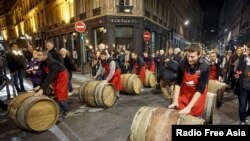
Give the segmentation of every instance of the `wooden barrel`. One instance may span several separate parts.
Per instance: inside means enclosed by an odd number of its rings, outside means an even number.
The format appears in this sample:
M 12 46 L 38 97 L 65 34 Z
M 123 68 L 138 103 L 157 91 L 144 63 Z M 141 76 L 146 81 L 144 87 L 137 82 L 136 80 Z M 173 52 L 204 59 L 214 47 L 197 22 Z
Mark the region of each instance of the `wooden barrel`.
M 216 80 L 209 80 L 208 87 L 208 91 L 211 93 L 213 93 L 217 95 L 217 106 L 221 106 L 223 99 L 224 94 L 226 85 L 225 83 L 222 83 Z
M 44 131 L 48 129 L 54 125 L 57 121 L 59 116 L 59 108 L 57 103 L 51 99 L 46 96 L 37 96 L 39 97 L 34 96 L 33 97 L 34 93 L 28 93 L 22 94 L 16 97 L 10 102 L 9 107 L 8 114 L 10 118 L 11 119 L 21 128 L 34 131 Z
M 122 88 L 121 92 L 123 93 L 132 94 L 140 94 L 142 89 L 142 83 L 140 78 L 135 74 L 122 74 L 121 76 L 122 84 Z
M 116 93 L 115 89 L 113 85 L 109 83 L 105 83 L 104 81 L 85 81 L 80 87 L 79 92 L 78 90 L 79 99 L 81 102 L 85 102 L 87 105 L 95 107 L 105 107 L 105 108 L 113 106 L 116 100 Z
M 213 124 L 213 119 L 216 105 L 217 95 L 213 93 L 208 92 L 207 95 L 206 99 L 205 110 L 202 117 L 204 118 L 207 124 Z
M 201 126 L 204 122 L 204 120 L 199 118 L 194 117 L 190 115 L 180 115 L 177 110 L 171 109 L 162 108 L 158 107 L 154 108 L 150 107 L 141 107 L 136 114 L 133 120 L 130 131 L 130 141 L 171 141 L 172 139 L 172 125 L 175 124 L 179 125 L 186 124 L 201 124 Z
M 149 71 L 148 69 L 146 72 L 146 80 L 144 85 L 145 87 L 149 87 L 152 88 L 156 86 L 156 78 L 154 73 Z

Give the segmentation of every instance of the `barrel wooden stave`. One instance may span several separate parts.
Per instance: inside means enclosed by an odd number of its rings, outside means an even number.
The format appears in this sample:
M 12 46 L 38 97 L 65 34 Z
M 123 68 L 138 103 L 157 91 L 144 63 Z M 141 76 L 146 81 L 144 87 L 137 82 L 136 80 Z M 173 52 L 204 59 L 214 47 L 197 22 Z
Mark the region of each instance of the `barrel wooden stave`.
M 85 102 L 84 99 L 84 93 L 83 92 L 86 86 L 89 82 L 90 81 L 87 81 L 83 82 L 78 91 L 78 95 L 80 102 Z
M 104 107 L 111 107 L 115 104 L 116 98 L 116 92 L 114 86 L 111 84 L 107 84 L 101 92 L 102 92 L 102 99 Z
M 8 115 L 10 118 L 11 119 L 12 119 L 17 126 L 21 127 L 18 121 L 17 120 L 17 113 L 21 104 L 28 98 L 34 95 L 34 92 L 28 92 L 23 94 L 16 96 L 18 97 L 13 98 L 9 104 Z
M 216 106 L 217 95 L 213 93 L 208 92 L 207 95 L 206 99 L 205 108 L 204 112 L 202 116 L 205 120 L 206 123 L 209 124 L 213 124 L 213 119 Z
M 203 124 L 205 120 L 190 116 L 181 116 L 178 112 L 177 110 L 163 108 L 141 107 L 136 114 L 133 120 L 130 131 L 130 141 L 171 141 L 172 137 L 172 125 L 175 124 L 186 124 L 190 121 L 190 124 Z
M 151 88 L 155 87 L 156 83 L 156 78 L 153 72 L 151 72 L 147 70 L 146 73 L 146 80 L 144 84 L 145 87 L 150 87 Z
M 95 90 L 97 86 L 100 82 L 101 81 L 92 81 L 87 84 L 86 85 L 85 89 L 83 90 L 84 100 L 88 106 L 89 105 L 95 107 L 97 107 L 97 105 L 95 101 L 95 97 L 94 96 Z
M 138 77 L 136 77 L 133 81 L 133 93 L 139 95 L 137 94 L 141 94 L 141 91 L 143 86 L 140 78 Z
M 226 84 L 224 83 L 222 83 L 216 80 L 209 80 L 208 87 L 208 91 L 211 93 L 213 93 L 217 95 L 217 106 L 220 106 L 222 103 L 225 90 Z
M 121 77 L 122 84 L 122 88 L 121 92 L 126 93 L 130 92 L 127 90 L 129 89 L 127 84 L 128 80 L 128 79 L 131 74 L 122 74 Z

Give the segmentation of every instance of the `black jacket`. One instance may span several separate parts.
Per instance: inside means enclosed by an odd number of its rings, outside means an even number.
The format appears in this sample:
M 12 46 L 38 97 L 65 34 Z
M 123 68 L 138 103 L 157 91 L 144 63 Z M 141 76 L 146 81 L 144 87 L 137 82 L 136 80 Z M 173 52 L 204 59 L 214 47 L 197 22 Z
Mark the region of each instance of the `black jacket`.
M 67 54 L 64 59 L 63 57 L 63 59 L 64 65 L 68 71 L 70 75 L 71 78 L 72 75 L 72 71 L 76 70 L 76 69 L 74 65 L 73 61 Z
M 6 55 L 6 57 L 7 65 L 10 70 L 10 72 L 14 72 L 21 69 L 25 69 L 26 65 L 26 61 L 23 55 L 15 55 L 15 54 L 11 52 L 7 52 Z
M 42 72 L 43 70 L 42 77 L 40 83 L 41 89 L 46 90 L 44 89 L 48 88 L 51 83 L 52 83 L 58 72 L 61 72 L 65 70 L 65 68 L 63 64 L 59 62 L 54 59 L 49 55 L 48 56 L 48 57 L 46 61 L 42 62 L 41 63 L 41 68 L 43 69 Z M 49 71 L 48 70 L 48 74 L 47 71 L 46 73 L 44 68 L 45 68 L 47 67 Z
M 54 48 L 50 50 L 49 53 L 52 57 L 54 59 L 59 62 L 63 64 L 63 59 L 59 52 L 55 49 L 57 48 Z
M 246 56 L 242 56 L 239 61 L 240 62 L 236 70 L 237 73 L 237 71 L 240 72 L 244 73 L 244 72 L 246 68 L 246 63 L 247 65 L 246 60 Z M 240 94 L 240 92 L 241 92 L 244 81 L 243 82 L 244 78 L 243 80 L 244 77 L 241 77 L 244 75 L 240 75 L 240 76 L 236 84 L 236 86 L 234 92 L 236 95 Z
M 216 76 L 216 80 L 220 79 L 219 78 L 220 75 L 222 78 L 223 74 L 222 68 L 222 64 L 220 60 L 221 59 L 217 59 L 216 67 L 217 69 Z M 210 70 L 212 65 L 213 64 L 210 64 Z
M 159 55 L 155 57 L 155 61 L 157 69 L 159 70 L 163 67 L 165 66 L 165 62 L 164 62 L 166 58 L 166 56 L 164 55 Z
M 182 59 L 181 53 L 179 53 L 173 56 L 173 60 L 175 60 L 178 64 Z

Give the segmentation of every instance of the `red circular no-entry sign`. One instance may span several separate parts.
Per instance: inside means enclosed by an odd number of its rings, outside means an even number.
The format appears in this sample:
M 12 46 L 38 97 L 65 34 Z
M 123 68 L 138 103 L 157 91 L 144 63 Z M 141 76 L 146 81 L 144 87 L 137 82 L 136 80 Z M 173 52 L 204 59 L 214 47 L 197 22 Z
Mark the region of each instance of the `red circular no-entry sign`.
M 144 41 L 150 41 L 151 37 L 151 36 L 150 32 L 146 31 L 146 33 L 145 31 L 143 35 Z
M 75 29 L 76 31 L 81 33 L 84 32 L 85 32 L 86 28 L 86 24 L 85 23 L 81 21 L 77 21 L 75 24 Z

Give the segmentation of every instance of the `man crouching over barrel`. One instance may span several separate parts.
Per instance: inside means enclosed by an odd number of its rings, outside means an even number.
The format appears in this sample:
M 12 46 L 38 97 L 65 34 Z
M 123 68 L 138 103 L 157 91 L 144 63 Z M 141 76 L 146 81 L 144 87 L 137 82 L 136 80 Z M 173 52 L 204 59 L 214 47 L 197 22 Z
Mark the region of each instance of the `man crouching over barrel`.
M 201 45 L 196 43 L 194 43 L 189 46 L 187 50 L 187 54 L 186 58 L 181 61 L 178 68 L 174 94 L 173 103 L 168 107 L 171 108 L 176 108 L 178 109 L 180 114 L 189 114 L 195 116 L 200 116 L 203 114 L 206 101 L 206 97 L 208 90 L 207 85 L 209 78 L 209 74 L 210 68 L 209 63 L 201 58 L 201 54 L 202 50 Z
M 48 88 L 51 83 L 52 83 L 55 95 L 55 97 L 58 102 L 61 109 L 61 114 L 62 118 L 66 118 L 68 115 L 69 107 L 67 102 L 68 96 L 68 73 L 64 66 L 64 65 L 53 59 L 52 58 L 46 51 L 39 51 L 38 55 L 37 56 L 38 58 L 41 63 L 41 67 L 43 71 L 42 80 L 41 78 L 40 86 L 36 87 L 35 90 L 35 96 L 40 96 L 43 94 L 44 90 Z
M 100 55 L 101 63 L 101 64 L 94 78 L 95 79 L 104 72 L 105 72 L 106 79 L 104 80 L 106 83 L 108 82 L 113 84 L 116 90 L 116 95 L 119 99 L 120 95 L 119 92 L 122 88 L 121 75 L 121 71 L 119 67 L 117 62 L 108 54 L 107 50 L 103 50 Z

